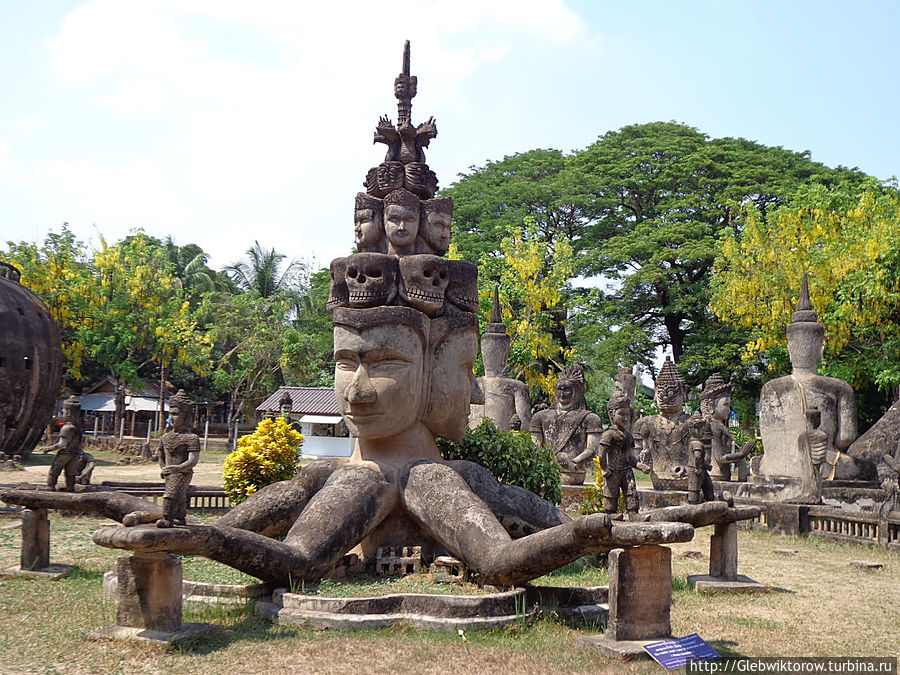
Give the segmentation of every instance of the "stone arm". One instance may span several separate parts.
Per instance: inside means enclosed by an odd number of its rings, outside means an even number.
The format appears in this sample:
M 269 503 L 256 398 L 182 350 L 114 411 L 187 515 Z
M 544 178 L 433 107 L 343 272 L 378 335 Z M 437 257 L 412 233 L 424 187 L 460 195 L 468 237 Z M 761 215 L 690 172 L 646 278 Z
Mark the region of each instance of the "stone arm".
M 82 452 L 82 456 L 83 460 L 83 465 L 79 473 L 79 478 L 89 476 L 93 470 L 95 466 L 95 460 L 92 454 Z
M 523 430 L 529 428 L 531 419 L 531 403 L 527 385 L 523 383 L 519 382 L 520 386 L 514 386 L 513 393 L 515 410 L 521 421 Z
M 192 448 L 188 454 L 188 458 L 182 463 L 174 465 L 167 465 L 166 468 L 170 473 L 183 473 L 193 469 L 197 464 L 199 460 L 199 448 L 195 449 Z
M 607 467 L 606 457 L 606 453 L 608 446 L 604 444 L 603 440 L 605 436 L 600 430 L 587 433 L 586 439 L 585 450 L 571 460 L 573 464 L 578 465 L 596 456 L 600 458 L 601 466 Z
M 854 391 L 850 386 L 845 383 L 841 383 L 843 386 L 839 395 L 837 404 L 838 408 L 838 412 L 837 429 L 835 430 L 834 443 L 835 448 L 841 451 L 846 450 L 857 437 L 857 410 Z
M 67 425 L 60 430 L 58 440 L 55 444 L 41 448 L 41 453 L 46 454 L 55 450 L 66 450 L 74 434 L 74 429 L 73 429 Z
M 741 460 L 748 456 L 756 447 L 756 439 L 750 439 L 742 445 L 740 449 L 734 452 L 722 455 L 721 461 L 726 462 L 736 462 Z

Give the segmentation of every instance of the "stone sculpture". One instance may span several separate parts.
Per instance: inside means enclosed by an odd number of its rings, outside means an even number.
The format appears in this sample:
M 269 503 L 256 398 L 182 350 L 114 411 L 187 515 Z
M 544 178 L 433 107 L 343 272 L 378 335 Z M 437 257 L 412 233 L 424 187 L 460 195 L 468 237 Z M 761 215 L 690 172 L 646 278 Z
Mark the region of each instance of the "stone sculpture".
M 26 460 L 38 444 L 45 428 L 51 419 L 58 400 L 62 369 L 62 354 L 58 329 L 47 308 L 35 295 L 19 283 L 20 271 L 8 263 L 0 262 L 0 341 L 0 450 L 10 457 L 19 455 Z
M 709 471 L 712 467 L 707 461 L 707 446 L 706 440 L 710 438 L 709 426 L 700 413 L 696 412 L 689 419 L 687 425 L 690 438 L 688 445 L 691 462 L 688 474 L 688 490 L 687 503 L 696 504 L 706 501 L 713 501 L 715 497 Z
M 752 439 L 745 442 L 739 450 L 735 450 L 733 437 L 727 425 L 730 410 L 732 387 L 724 381 L 717 372 L 708 378 L 700 395 L 700 410 L 709 427 L 711 438 L 711 467 L 710 476 L 712 480 L 731 481 L 733 464 L 740 462 L 755 449 L 756 442 Z
M 434 437 L 460 440 L 465 432 L 468 407 L 477 389 L 472 367 L 477 354 L 478 324 L 474 311 L 478 278 L 471 263 L 447 265 L 449 278 L 443 306 L 430 314 L 415 307 L 409 291 L 377 306 L 356 306 L 352 287 L 342 301 L 340 289 L 332 289 L 334 326 L 335 394 L 346 423 L 356 438 L 350 460 L 320 460 L 307 465 L 296 478 L 271 485 L 257 492 L 212 525 L 162 529 L 137 525 L 144 517 L 128 517 L 147 503 L 115 493 L 95 493 L 72 500 L 81 510 L 100 513 L 136 525 L 95 531 L 94 541 L 100 545 L 146 553 L 164 552 L 207 556 L 265 580 L 283 584 L 318 580 L 353 549 L 368 559 L 380 547 L 420 546 L 424 557 L 449 552 L 488 583 L 511 586 L 539 576 L 581 556 L 618 547 L 686 541 L 693 535 L 689 524 L 668 522 L 623 523 L 599 513 L 570 520 L 562 511 L 525 489 L 501 484 L 484 468 L 471 462 L 442 460 Z M 436 133 L 432 120 L 415 128 L 410 122 L 410 100 L 415 93 L 416 80 L 409 75 L 409 51 L 406 45 L 403 72 L 395 83 L 401 121 L 396 129 L 384 118 L 376 131 L 389 147 L 385 165 L 425 162 L 421 150 Z M 69 495 L 37 496 L 26 490 L 8 490 L 3 500 L 19 503 L 62 504 Z M 364 251 L 331 268 L 336 285 L 341 264 L 349 272 L 355 258 L 379 254 Z
M 55 490 L 60 473 L 64 473 L 66 486 L 65 490 L 74 492 L 78 470 L 78 461 L 82 453 L 83 437 L 80 418 L 81 412 L 80 398 L 71 395 L 63 404 L 64 425 L 60 429 L 59 438 L 56 444 L 41 449 L 44 454 L 56 450 L 56 455 L 48 473 L 47 483 L 51 490 Z
M 586 469 L 574 460 L 582 457 L 586 459 L 596 454 L 602 427 L 601 419 L 595 414 L 587 410 L 584 395 L 584 374 L 581 366 L 573 365 L 565 368 L 560 374 L 555 390 L 553 406 L 535 414 L 531 421 L 530 430 L 534 442 L 539 446 L 548 445 L 554 453 L 561 469 L 563 485 L 583 485 Z
M 827 449 L 823 473 L 826 479 L 839 478 L 874 478 L 874 466 L 864 460 L 857 460 L 842 454 L 857 436 L 855 395 L 850 385 L 838 379 L 817 375 L 816 370 L 821 359 L 824 343 L 824 327 L 819 323 L 809 297 L 808 279 L 804 273 L 798 306 L 787 329 L 787 343 L 793 371 L 791 375 L 769 381 L 763 386 L 760 396 L 760 432 L 763 444 L 763 454 L 752 482 L 770 484 L 776 491 L 777 500 L 799 503 L 818 503 L 821 498 L 820 479 L 809 453 L 801 449 L 798 439 L 801 433 L 808 430 L 806 411 L 814 407 L 820 411 L 820 429 L 827 435 Z
M 293 401 L 289 392 L 285 390 L 279 400 L 279 411 L 280 415 L 285 417 L 289 417 L 292 411 L 293 407 Z
M 614 378 L 616 390 L 622 392 L 633 404 L 636 390 L 637 379 L 630 367 L 621 367 Z
M 642 417 L 635 422 L 633 432 L 639 461 L 638 468 L 650 468 L 653 488 L 660 490 L 670 489 L 687 490 L 688 468 L 691 464 L 689 445 L 688 415 L 683 411 L 688 387 L 672 360 L 667 357 L 655 382 L 655 402 L 660 411 L 657 415 Z
M 75 481 L 77 485 L 90 485 L 92 474 L 95 467 L 95 459 L 93 455 L 83 450 L 80 456 L 76 463 L 76 476 Z
M 631 430 L 633 419 L 633 406 L 625 390 L 617 390 L 608 401 L 607 408 L 612 426 L 601 434 L 597 453 L 602 468 L 603 482 L 604 511 L 608 513 L 616 513 L 618 509 L 619 493 L 624 497 L 626 510 L 630 514 L 637 513 L 639 508 L 638 495 L 633 470 L 637 463 L 633 450 L 634 442 Z M 572 460 L 577 464 L 589 457 L 586 452 Z
M 508 377 L 508 360 L 511 339 L 501 318 L 498 291 L 495 287 L 490 320 L 487 324 L 481 338 L 481 352 L 486 374 L 477 380 L 484 395 L 484 405 L 473 405 L 470 414 L 470 426 L 477 426 L 483 417 L 489 417 L 498 429 L 504 430 L 511 429 L 513 415 L 517 418 L 518 428 L 529 428 L 531 420 L 531 403 L 528 388 L 524 382 Z
M 354 213 L 354 222 L 355 242 L 358 252 L 387 253 L 383 216 L 383 204 L 381 200 L 361 192 L 356 195 Z
M 176 525 L 185 525 L 188 491 L 193 474 L 193 468 L 199 460 L 200 444 L 199 436 L 190 431 L 193 414 L 193 403 L 187 396 L 183 389 L 169 399 L 169 417 L 173 428 L 160 438 L 159 461 L 161 468 L 161 476 L 165 482 L 165 492 L 163 498 L 163 517 L 155 522 L 158 528 L 170 528 Z

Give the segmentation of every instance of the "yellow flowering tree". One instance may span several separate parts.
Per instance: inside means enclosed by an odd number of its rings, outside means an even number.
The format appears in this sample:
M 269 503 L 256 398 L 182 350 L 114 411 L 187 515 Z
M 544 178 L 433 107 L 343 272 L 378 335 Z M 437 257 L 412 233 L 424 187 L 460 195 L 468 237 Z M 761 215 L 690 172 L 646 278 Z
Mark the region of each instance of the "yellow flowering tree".
M 266 485 L 293 478 L 299 469 L 299 457 L 304 436 L 292 428 L 283 417 L 273 419 L 265 419 L 260 422 L 254 432 L 239 439 L 238 448 L 226 458 L 223 469 L 224 489 L 233 505 L 239 503 Z
M 784 366 L 785 329 L 798 299 L 802 274 L 809 273 L 811 300 L 826 331 L 826 373 L 845 379 L 858 388 L 873 384 L 885 391 L 900 385 L 900 203 L 895 189 L 871 184 L 860 195 L 849 195 L 844 191 L 812 187 L 788 208 L 779 209 L 767 223 L 753 211 L 748 212 L 741 233 L 724 237 L 715 269 L 711 308 L 722 320 L 750 331 L 751 338 L 744 348 L 743 358 L 748 361 L 764 354 L 768 363 Z

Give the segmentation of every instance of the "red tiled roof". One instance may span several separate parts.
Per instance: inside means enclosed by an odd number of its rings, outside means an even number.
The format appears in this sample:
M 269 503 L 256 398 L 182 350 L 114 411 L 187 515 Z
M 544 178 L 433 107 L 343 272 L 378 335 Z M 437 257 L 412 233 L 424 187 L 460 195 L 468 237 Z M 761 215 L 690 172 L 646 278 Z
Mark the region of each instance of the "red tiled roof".
M 280 410 L 279 403 L 284 391 L 288 392 L 292 400 L 292 413 L 303 415 L 307 414 L 318 415 L 340 415 L 337 401 L 332 387 L 286 387 L 281 387 L 255 409 L 259 412 L 276 412 Z

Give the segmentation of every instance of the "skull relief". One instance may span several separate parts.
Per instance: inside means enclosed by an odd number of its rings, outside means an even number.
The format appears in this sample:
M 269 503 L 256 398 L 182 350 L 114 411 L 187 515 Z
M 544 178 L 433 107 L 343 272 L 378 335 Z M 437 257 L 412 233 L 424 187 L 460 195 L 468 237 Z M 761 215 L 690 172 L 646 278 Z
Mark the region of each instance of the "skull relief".
M 390 304 L 397 295 L 397 259 L 386 254 L 367 252 L 353 255 L 346 258 L 346 271 L 345 276 L 349 299 L 348 306 L 356 308 L 367 308 Z
M 459 260 L 450 260 L 448 264 L 450 282 L 445 293 L 448 303 L 448 311 L 478 312 L 477 266 L 469 261 Z
M 330 266 L 331 283 L 329 292 L 329 296 L 326 306 L 327 311 L 331 312 L 337 307 L 345 306 L 348 302 L 349 298 L 346 280 L 346 258 L 341 257 L 333 259 Z
M 449 283 L 448 262 L 439 256 L 423 254 L 408 256 L 400 259 L 399 267 L 403 283 L 400 290 L 401 298 L 411 306 L 432 317 L 443 308 L 445 293 Z

